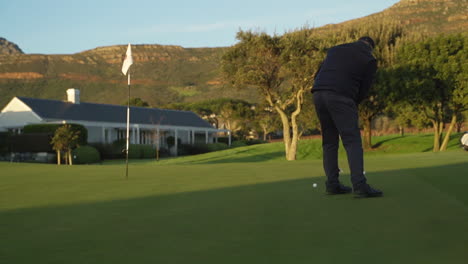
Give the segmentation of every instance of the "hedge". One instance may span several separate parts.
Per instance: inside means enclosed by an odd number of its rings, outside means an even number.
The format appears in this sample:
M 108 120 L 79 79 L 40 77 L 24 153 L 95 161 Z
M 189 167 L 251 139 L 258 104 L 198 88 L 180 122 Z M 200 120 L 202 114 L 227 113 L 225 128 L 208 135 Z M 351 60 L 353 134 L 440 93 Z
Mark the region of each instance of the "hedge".
M 102 159 L 120 159 L 125 158 L 125 153 L 124 151 L 125 145 L 115 144 L 95 143 L 88 144 L 97 149 L 99 152 Z
M 233 143 L 232 141 L 231 147 L 235 148 L 236 147 L 240 147 L 247 146 L 246 142 L 244 141 L 234 141 Z
M 166 142 L 169 147 L 173 147 L 175 144 L 175 137 L 173 136 L 169 136 L 166 140 Z M 178 146 L 182 145 L 181 144 L 181 139 L 179 138 L 177 138 Z
M 41 133 L 50 134 L 54 135 L 56 130 L 60 127 L 64 125 L 62 124 L 32 124 L 30 125 L 26 125 L 23 130 L 24 135 L 25 134 L 29 134 L 34 133 L 36 134 Z M 88 132 L 86 128 L 82 125 L 78 124 L 67 124 L 71 126 L 72 131 L 79 131 L 79 137 L 78 144 L 83 146 L 87 144 Z
M 9 148 L 11 152 L 27 153 L 28 152 L 55 152 L 51 146 L 50 142 L 54 134 L 46 133 L 28 133 L 30 134 L 11 135 L 9 138 Z
M 8 153 L 9 151 L 9 136 L 10 136 L 8 132 L 0 132 L 0 154 Z
M 195 145 L 187 144 L 182 144 L 179 149 L 178 152 L 179 155 L 193 155 L 206 153 L 216 151 L 223 150 L 228 148 L 228 145 L 224 143 L 214 143 L 212 144 L 193 144 Z
M 129 159 L 143 159 L 156 158 L 156 150 L 154 146 L 152 145 L 137 145 L 131 144 L 129 147 Z
M 80 146 L 72 151 L 72 153 L 74 164 L 88 164 L 100 162 L 101 158 L 100 159 L 100 154 L 97 149 L 91 146 Z

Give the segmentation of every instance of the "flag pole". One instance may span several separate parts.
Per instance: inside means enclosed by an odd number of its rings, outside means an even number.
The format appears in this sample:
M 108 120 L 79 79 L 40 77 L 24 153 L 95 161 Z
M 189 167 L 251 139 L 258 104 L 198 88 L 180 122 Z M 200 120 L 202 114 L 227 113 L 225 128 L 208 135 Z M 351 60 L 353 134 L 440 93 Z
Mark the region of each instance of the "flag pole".
M 130 71 L 128 74 L 128 91 L 127 110 L 127 118 L 126 137 L 126 179 L 128 179 L 128 166 L 129 148 L 129 134 L 130 116 Z
M 131 80 L 129 68 L 133 64 L 133 60 L 131 50 L 131 44 L 128 44 L 128 46 L 125 57 L 122 67 L 122 72 L 124 75 L 128 75 L 128 91 L 127 110 L 127 114 L 126 135 L 126 150 L 125 148 L 126 156 L 126 178 L 128 181 L 128 165 L 129 153 L 129 149 L 130 121 L 130 86 L 131 86 L 130 82 Z

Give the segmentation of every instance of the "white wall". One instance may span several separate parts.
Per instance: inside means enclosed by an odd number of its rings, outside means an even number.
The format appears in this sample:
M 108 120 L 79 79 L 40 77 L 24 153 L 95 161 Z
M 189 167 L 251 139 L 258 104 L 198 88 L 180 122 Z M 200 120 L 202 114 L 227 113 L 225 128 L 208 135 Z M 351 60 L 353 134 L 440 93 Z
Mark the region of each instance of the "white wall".
M 2 111 L 0 114 L 0 129 L 6 130 L 6 129 L 14 127 L 22 127 L 28 124 L 34 124 L 43 122 L 43 120 L 36 115 L 30 108 L 17 98 L 15 96 L 10 102 Z
M 88 142 L 91 143 L 99 143 L 104 142 L 103 138 L 102 137 L 102 127 L 86 126 L 86 127 L 88 131 Z

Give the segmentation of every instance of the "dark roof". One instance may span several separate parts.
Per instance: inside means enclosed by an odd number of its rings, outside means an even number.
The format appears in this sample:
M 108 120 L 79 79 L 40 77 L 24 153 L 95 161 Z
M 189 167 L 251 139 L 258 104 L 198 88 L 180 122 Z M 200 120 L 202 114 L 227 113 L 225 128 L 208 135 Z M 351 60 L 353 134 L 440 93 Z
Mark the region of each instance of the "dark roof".
M 121 123 L 126 123 L 127 113 L 127 107 L 125 106 L 103 104 L 85 103 L 76 104 L 68 102 L 53 100 L 17 97 L 27 105 L 38 115 L 44 119 L 77 120 L 83 121 Z M 130 107 L 130 122 L 133 124 L 140 124 L 176 126 L 207 128 L 213 128 L 210 124 L 191 111 L 183 111 L 138 107 Z

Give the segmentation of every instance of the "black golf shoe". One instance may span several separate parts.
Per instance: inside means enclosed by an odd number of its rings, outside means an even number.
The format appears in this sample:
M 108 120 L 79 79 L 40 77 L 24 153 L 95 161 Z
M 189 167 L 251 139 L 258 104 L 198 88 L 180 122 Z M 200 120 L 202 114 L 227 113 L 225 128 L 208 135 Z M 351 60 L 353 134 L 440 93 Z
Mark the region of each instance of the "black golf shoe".
M 326 187 L 327 194 L 333 195 L 340 194 L 345 194 L 350 193 L 352 192 L 352 188 L 345 186 L 341 184 L 336 184 L 338 185 L 331 185 Z
M 379 197 L 383 196 L 383 192 L 377 189 L 372 188 L 370 185 L 366 184 L 365 185 L 354 190 L 355 197 L 358 198 L 366 198 Z

